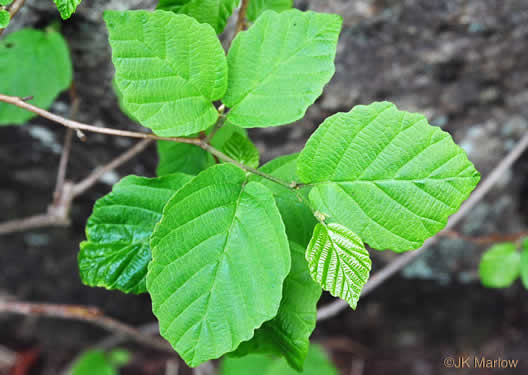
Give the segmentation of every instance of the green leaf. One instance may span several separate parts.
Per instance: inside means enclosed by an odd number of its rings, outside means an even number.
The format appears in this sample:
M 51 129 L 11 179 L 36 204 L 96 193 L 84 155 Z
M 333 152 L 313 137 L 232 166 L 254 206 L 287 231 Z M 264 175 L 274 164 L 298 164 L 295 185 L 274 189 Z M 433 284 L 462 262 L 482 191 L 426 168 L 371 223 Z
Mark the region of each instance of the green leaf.
M 23 97 L 30 96 L 35 97 L 29 103 L 45 109 L 49 108 L 59 93 L 70 86 L 72 79 L 72 66 L 67 45 L 62 36 L 56 32 L 45 32 L 29 29 L 23 29 L 6 36 L 0 43 L 0 92 L 6 95 Z M 0 103 L 0 125 L 22 124 L 36 115 L 11 105 Z
M 228 121 L 236 125 L 248 128 L 284 125 L 302 118 L 307 108 L 321 95 L 323 88 L 335 72 L 334 63 L 338 36 L 341 26 L 341 18 L 336 15 L 291 10 L 278 14 L 272 11 L 265 12 L 249 30 L 238 34 L 233 42 L 228 54 L 229 80 L 227 92 L 222 100 L 231 109 L 227 116 Z
M 368 253 L 359 237 L 354 233 L 340 224 L 332 223 L 330 224 L 317 224 L 314 230 L 313 236 L 306 251 L 306 256 L 312 277 L 326 290 L 330 292 L 333 296 L 343 298 L 355 310 L 363 287 L 368 279 L 371 268 L 371 261 Z
M 318 210 L 327 215 L 330 221 L 340 223 L 359 235 L 364 241 L 377 250 L 390 249 L 398 252 L 419 248 L 425 240 L 440 231 L 446 225 L 448 216 L 454 213 L 478 183 L 480 176 L 463 150 L 455 144 L 449 134 L 436 127 L 430 126 L 424 116 L 397 110 L 396 105 L 386 102 L 377 102 L 367 106 L 357 106 L 347 113 L 339 113 L 326 119 L 308 141 L 298 160 L 298 172 L 302 182 L 314 185 L 309 198 Z
M 479 273 L 483 286 L 490 288 L 503 288 L 511 286 L 515 280 L 519 277 L 520 271 L 520 255 L 516 248 L 515 244 L 511 243 L 501 243 L 493 246 L 484 253 L 481 259 L 479 267 Z
M 251 21 L 255 21 L 264 11 L 268 10 L 272 10 L 276 12 L 281 12 L 293 8 L 293 0 L 250 0 L 247 10 L 247 18 Z
M 201 23 L 206 23 L 212 26 L 215 30 L 217 34 L 221 33 L 224 29 L 228 19 L 232 14 L 234 9 L 238 6 L 239 0 L 160 0 L 158 7 L 159 9 L 171 11 L 188 15 L 196 19 Z
M 182 136 L 194 134 L 206 129 L 214 124 L 219 116 L 212 102 L 219 99 L 223 96 L 227 86 L 227 65 L 224 51 L 213 29 L 208 25 L 199 23 L 192 18 L 184 15 L 159 10 L 154 12 L 140 11 L 128 11 L 124 12 L 106 11 L 104 16 L 109 32 L 109 38 L 113 53 L 112 59 L 116 69 L 115 82 L 123 97 L 123 104 L 127 111 L 143 125 L 150 128 L 157 134 L 163 136 Z
M 104 352 L 100 350 L 89 350 L 84 353 L 74 364 L 72 368 L 71 374 L 74 375 L 117 375 L 118 373 L 116 368 L 107 358 Z
M 527 290 L 528 288 L 528 238 L 526 238 L 523 243 L 523 250 L 521 251 L 520 262 L 520 274 L 523 285 Z
M 283 220 L 289 240 L 306 247 L 311 239 L 314 227 L 317 222 L 309 207 L 303 203 L 299 196 L 301 194 L 306 197 L 307 189 L 302 189 L 298 195 L 292 190 L 259 176 L 252 175 L 249 180 L 260 182 L 272 191 Z M 292 154 L 277 158 L 267 163 L 260 168 L 261 171 L 281 179 L 287 182 L 299 181 L 297 174 L 296 160 L 299 154 Z
M 122 367 L 126 365 L 130 362 L 131 358 L 131 354 L 128 350 L 120 349 L 114 349 L 110 353 L 109 352 L 107 357 L 109 362 L 116 367 Z
M 0 10 L 0 29 L 5 28 L 9 25 L 10 19 L 10 14 L 8 11 L 4 10 Z
M 250 139 L 240 134 L 234 133 L 225 144 L 223 148 L 223 152 L 228 156 L 235 160 L 240 162 L 250 167 L 254 168 L 258 167 L 259 163 L 260 155 L 258 150 L 254 144 L 252 143 Z
M 167 141 L 158 141 L 158 147 L 159 163 L 157 169 L 157 175 L 161 176 L 177 172 L 195 175 L 215 164 L 215 160 L 210 153 L 197 146 L 193 145 Z M 247 138 L 247 132 L 243 129 L 233 125 L 225 124 L 214 136 L 210 143 L 216 148 L 223 151 L 226 143 L 235 133 L 242 137 Z
M 192 178 L 183 174 L 174 174 L 159 178 L 148 178 L 133 176 L 128 176 L 115 185 L 112 192 L 97 201 L 92 214 L 87 222 L 86 229 L 87 241 L 82 242 L 78 259 L 81 278 L 86 285 L 104 287 L 108 289 L 117 289 L 127 293 L 142 293 L 146 292 L 145 280 L 147 272 L 147 266 L 151 258 L 151 253 L 149 242 L 154 227 L 161 218 L 163 207 L 174 193 Z
M 321 294 L 321 288 L 312 279 L 304 255 L 305 247 L 290 241 L 290 245 L 292 260 L 292 268 L 284 283 L 284 292 L 277 316 L 273 319 L 263 324 L 263 326 L 255 331 L 255 336 L 250 341 L 242 343 L 234 353 L 239 356 L 257 352 L 283 355 L 291 366 L 301 372 L 310 345 L 309 338 L 316 325 L 317 311 L 316 306 Z
M 13 0 L 0 0 L 0 5 L 2 6 L 6 6 L 10 4 Z
M 188 365 L 194 367 L 207 360 L 218 357 L 237 348 L 240 343 L 251 338 L 256 328 L 276 315 L 282 295 L 282 285 L 290 269 L 290 252 L 283 224 L 271 193 L 267 188 L 256 182 L 247 182 L 246 174 L 240 169 L 231 164 L 221 164 L 206 169 L 174 195 L 164 209 L 162 220 L 156 227 L 151 239 L 153 259 L 149 265 L 147 287 L 152 298 L 153 310 L 160 323 L 160 332 L 171 344 Z
M 287 362 L 283 359 L 274 358 L 270 356 L 259 354 L 254 354 L 239 358 L 228 356 L 221 362 L 220 375 L 241 375 L 254 374 L 257 368 L 259 375 L 297 375 L 301 374 L 306 375 L 338 375 L 338 372 L 320 346 L 312 344 L 309 349 L 303 372 L 298 372 L 290 367 Z
M 77 7 L 81 2 L 83 0 L 53 0 L 56 5 L 61 15 L 62 19 L 67 19 L 71 17 L 71 16 L 75 11 Z

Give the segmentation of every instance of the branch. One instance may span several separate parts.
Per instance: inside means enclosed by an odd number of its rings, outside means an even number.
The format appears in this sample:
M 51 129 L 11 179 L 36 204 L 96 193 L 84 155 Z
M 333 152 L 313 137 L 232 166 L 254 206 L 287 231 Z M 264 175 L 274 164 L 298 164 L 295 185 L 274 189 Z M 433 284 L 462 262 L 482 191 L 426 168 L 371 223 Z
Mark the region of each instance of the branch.
M 200 138 L 170 137 L 160 137 L 152 134 L 97 127 L 92 125 L 85 124 L 75 121 L 67 119 L 25 102 L 22 98 L 0 94 L 0 102 L 11 104 L 39 115 L 47 119 L 67 127 L 80 130 L 118 136 L 147 139 L 152 140 L 161 140 L 181 143 L 192 144 L 202 148 L 222 160 L 236 165 L 240 168 L 248 172 L 255 174 L 291 189 L 295 189 L 302 185 L 295 183 L 289 183 L 261 171 L 245 165 L 231 158 L 215 148 Z
M 24 4 L 25 0 L 14 0 L 14 1 L 10 6 L 8 10 L 10 15 L 10 19 L 12 19 L 21 8 Z M 2 28 L 0 30 L 0 36 L 4 31 L 6 29 Z
M 134 146 L 104 166 L 95 170 L 86 178 L 76 184 L 69 182 L 64 183 L 61 191 L 59 195 L 48 208 L 47 213 L 16 220 L 0 223 L 0 235 L 24 231 L 26 230 L 51 226 L 66 226 L 70 224 L 69 215 L 70 208 L 73 200 L 78 196 L 94 185 L 102 175 L 122 165 L 141 152 L 153 141 L 149 139 L 146 139 L 139 142 Z
M 86 191 L 90 188 L 106 173 L 116 168 L 125 163 L 135 156 L 140 153 L 148 146 L 152 143 L 152 139 L 146 139 L 139 142 L 130 149 L 113 160 L 109 163 L 103 166 L 96 169 L 87 177 L 83 180 L 77 183 L 73 187 L 72 196 L 74 198 L 80 195 Z
M 249 3 L 250 0 L 242 0 L 242 3 L 238 13 L 238 15 L 235 32 L 233 39 L 234 39 L 239 32 L 244 30 L 246 27 L 246 16 L 247 10 Z
M 200 145 L 201 141 L 200 138 L 168 137 L 161 137 L 153 134 L 129 131 L 120 130 L 108 128 L 104 128 L 86 124 L 72 120 L 67 119 L 25 102 L 22 98 L 0 94 L 0 102 L 11 104 L 41 116 L 49 120 L 69 128 L 110 135 L 142 139 L 161 140 Z
M 497 233 L 489 235 L 481 236 L 467 236 L 456 231 L 452 230 L 445 230 L 437 234 L 438 236 L 447 238 L 458 239 L 473 243 L 479 245 L 489 245 L 497 243 L 506 242 L 518 242 L 524 238 L 528 236 L 528 231 L 524 231 L 517 233 L 511 234 L 507 234 Z
M 513 164 L 523 153 L 528 147 L 528 133 L 526 133 L 511 152 L 501 161 L 481 184 L 477 188 L 465 202 L 457 212 L 451 216 L 444 230 L 450 230 L 464 218 L 473 208 L 493 187 L 502 177 L 505 172 L 510 169 Z M 406 266 L 415 260 L 420 256 L 432 245 L 438 240 L 439 236 L 436 235 L 425 242 L 421 249 L 412 251 L 398 257 L 382 269 L 374 274 L 366 284 L 362 291 L 361 296 L 364 297 Z M 318 309 L 317 319 L 318 321 L 330 318 L 336 315 L 346 308 L 348 305 L 344 300 L 338 300 Z
M 112 331 L 131 338 L 136 342 L 155 349 L 166 352 L 175 353 L 170 345 L 162 339 L 148 336 L 144 334 L 139 330 L 122 322 L 106 316 L 97 308 L 74 305 L 65 305 L 43 304 L 19 302 L 10 302 L 0 301 L 0 312 L 31 316 L 56 318 L 61 319 L 83 321 L 96 325 L 109 331 Z

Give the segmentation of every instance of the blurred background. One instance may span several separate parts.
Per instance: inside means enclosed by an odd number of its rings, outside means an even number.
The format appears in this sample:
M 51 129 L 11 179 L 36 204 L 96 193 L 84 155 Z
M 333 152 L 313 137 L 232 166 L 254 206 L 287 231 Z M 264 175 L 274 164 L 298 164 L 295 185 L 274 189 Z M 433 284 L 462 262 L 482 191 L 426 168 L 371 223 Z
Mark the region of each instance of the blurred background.
M 297 8 L 340 14 L 344 20 L 336 61 L 336 73 L 319 100 L 308 111 L 305 119 L 288 126 L 250 130 L 250 134 L 266 161 L 280 155 L 300 151 L 308 137 L 326 116 L 377 100 L 390 100 L 405 110 L 425 113 L 431 123 L 448 131 L 465 150 L 484 178 L 528 130 L 528 0 L 302 0 L 294 2 Z M 348 309 L 333 318 L 319 323 L 312 337 L 326 349 L 342 374 L 459 374 L 528 373 L 528 291 L 518 282 L 508 289 L 484 289 L 477 274 L 480 255 L 489 247 L 459 238 L 443 238 L 422 257 L 359 302 L 356 312 Z M 112 184 L 128 174 L 154 176 L 157 161 L 156 148 L 152 146 L 117 171 L 106 174 L 99 184 L 75 200 L 71 209 L 72 224 L 68 227 L 53 227 L 0 236 L 0 297 L 39 302 L 96 305 L 108 315 L 136 326 L 154 321 L 148 295 L 135 296 L 82 286 L 79 278 L 76 259 L 80 241 L 84 240 L 84 226 L 95 200 L 109 192 Z M 74 67 L 74 81 L 80 102 L 79 121 L 121 129 L 140 129 L 120 111 L 111 84 L 113 70 L 102 13 L 105 9 L 153 9 L 157 0 L 84 0 L 73 17 L 62 24 L 62 32 L 71 50 Z M 0 127 L 0 222 L 44 212 L 51 200 L 65 129 L 41 118 L 35 118 L 22 127 Z M 57 375 L 81 351 L 107 337 L 109 333 L 86 323 L 0 314 L 0 353 L 24 353 L 37 360 L 25 374 Z M 519 233 L 528 227 L 528 154 L 524 154 L 455 230 L 461 235 L 472 236 Z M 131 147 L 136 141 L 90 133 L 84 143 L 75 138 L 67 177 L 77 182 L 91 171 Z M 60 20 L 52 0 L 28 0 L 6 32 L 28 26 L 42 28 Z M 472 355 L 520 360 L 518 369 L 448 369 L 442 363 L 447 356 Z M 123 369 L 122 374 L 164 374 L 166 355 L 127 343 L 134 353 L 132 363 Z M 374 272 L 398 256 L 392 252 L 372 252 Z M 67 92 L 52 105 L 51 111 L 69 117 L 71 108 Z M 334 300 L 328 295 L 322 295 L 321 305 Z M 9 373 L 0 360 L 0 374 Z

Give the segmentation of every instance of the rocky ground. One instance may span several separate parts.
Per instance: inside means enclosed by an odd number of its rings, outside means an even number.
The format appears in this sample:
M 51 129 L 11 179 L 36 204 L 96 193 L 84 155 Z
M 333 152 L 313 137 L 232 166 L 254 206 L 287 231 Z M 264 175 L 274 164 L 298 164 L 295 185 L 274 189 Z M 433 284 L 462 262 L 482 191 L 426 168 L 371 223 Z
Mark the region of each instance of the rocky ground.
M 301 150 L 307 138 L 327 115 L 376 100 L 392 100 L 402 109 L 425 113 L 432 123 L 451 133 L 485 177 L 528 129 L 528 3 L 524 0 L 354 0 L 297 0 L 298 8 L 338 13 L 344 17 L 336 64 L 336 74 L 319 100 L 300 122 L 284 127 L 252 130 L 250 134 L 266 159 Z M 448 355 L 472 354 L 521 360 L 519 373 L 527 373 L 528 361 L 525 356 L 528 343 L 527 292 L 518 284 L 506 290 L 486 290 L 479 285 L 476 272 L 479 256 L 485 248 L 460 240 L 445 239 L 400 275 L 360 302 L 357 311 L 349 311 L 319 325 L 313 337 L 325 344 L 345 374 L 448 374 L 441 361 Z M 136 325 L 153 320 L 148 296 L 130 296 L 82 286 L 77 275 L 76 255 L 94 200 L 108 192 L 115 181 L 128 174 L 153 175 L 156 163 L 155 149 L 151 148 L 118 171 L 106 175 L 103 181 L 73 204 L 71 227 L 43 229 L 0 238 L 0 295 L 10 295 L 22 300 L 95 305 L 114 317 Z M 0 222 L 42 212 L 50 201 L 64 134 L 64 129 L 39 118 L 22 127 L 0 127 Z M 137 128 L 119 111 L 111 85 L 113 71 L 107 38 L 101 15 L 103 9 L 153 8 L 156 0 L 85 0 L 74 17 L 61 27 L 72 51 L 77 91 L 81 101 L 79 121 L 125 129 Z M 40 349 L 39 367 L 34 374 L 55 374 L 77 352 L 104 336 L 104 332 L 84 324 L 44 319 L 40 320 L 0 316 L 0 344 L 15 350 Z M 528 217 L 528 155 L 524 156 L 457 229 L 472 236 L 494 233 L 516 233 L 526 228 Z M 75 141 L 68 178 L 83 178 L 90 170 L 131 146 L 129 140 L 90 134 L 86 142 Z M 24 26 L 43 27 L 59 19 L 51 1 L 28 0 L 8 32 Z M 141 351 L 127 373 L 159 374 L 163 356 Z M 70 112 L 68 95 L 62 95 L 51 110 L 67 116 Z M 395 256 L 390 252 L 375 254 L 374 268 L 379 268 Z M 492 373 L 472 369 L 459 374 Z

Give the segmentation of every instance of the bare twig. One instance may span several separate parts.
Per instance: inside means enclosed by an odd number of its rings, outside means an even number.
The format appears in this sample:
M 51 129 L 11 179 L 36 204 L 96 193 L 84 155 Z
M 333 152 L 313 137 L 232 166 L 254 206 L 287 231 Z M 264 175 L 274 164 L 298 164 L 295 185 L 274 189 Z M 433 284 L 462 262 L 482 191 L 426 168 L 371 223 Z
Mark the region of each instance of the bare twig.
M 57 178 L 54 194 L 53 196 L 54 202 L 58 201 L 62 192 L 66 176 L 66 172 L 71 151 L 72 144 L 73 138 L 74 130 L 69 127 L 66 131 L 63 149 L 62 151 L 58 169 Z M 77 95 L 75 87 L 73 83 L 71 84 L 69 92 L 71 100 L 71 118 L 74 119 L 76 118 L 79 109 L 80 101 Z
M 196 138 L 172 137 L 161 137 L 151 134 L 136 132 L 119 130 L 108 128 L 103 128 L 81 123 L 58 116 L 45 110 L 24 102 L 18 97 L 7 96 L 0 93 L 0 102 L 4 102 L 32 112 L 57 123 L 70 128 L 111 135 L 136 138 L 140 138 L 152 140 L 161 140 L 182 143 L 193 144 L 209 152 L 223 161 L 231 163 L 248 172 L 255 174 L 291 189 L 295 189 L 302 185 L 295 183 L 289 183 L 256 169 L 247 166 L 231 158 L 204 141 L 200 137 Z
M 462 240 L 473 243 L 479 245 L 489 245 L 497 243 L 506 242 L 518 242 L 524 238 L 528 236 L 528 231 L 518 232 L 520 233 L 509 234 L 495 233 L 495 234 L 480 236 L 467 236 L 463 234 L 453 230 L 445 230 L 437 234 L 438 236 L 443 237 Z
M 0 312 L 7 313 L 30 316 L 56 318 L 61 319 L 83 321 L 96 325 L 107 330 L 119 333 L 128 337 L 139 343 L 158 350 L 172 353 L 174 352 L 170 345 L 162 339 L 145 335 L 140 331 L 133 327 L 112 318 L 106 316 L 97 308 L 74 305 L 64 305 L 44 304 L 20 302 L 10 302 L 0 301 Z
M 14 1 L 10 6 L 8 9 L 10 15 L 10 19 L 12 19 L 24 4 L 25 2 L 25 0 L 14 0 Z M 6 29 L 2 28 L 0 30 L 0 36 L 4 31 Z
M 528 134 L 527 132 L 518 143 L 494 169 L 463 204 L 458 212 L 451 216 L 445 229 L 450 230 L 464 218 L 473 208 L 492 188 L 502 177 L 503 175 L 523 153 L 528 147 Z M 427 240 L 420 250 L 412 251 L 400 256 L 372 276 L 363 289 L 361 294 L 362 298 L 385 282 L 385 281 L 422 255 L 439 238 L 438 235 Z M 320 308 L 317 315 L 317 320 L 324 320 L 333 317 L 346 308 L 348 305 L 344 300 L 338 300 Z
M 157 140 L 162 140 L 199 145 L 200 145 L 202 139 L 196 138 L 172 137 L 161 137 L 153 134 L 129 131 L 108 128 L 104 128 L 86 124 L 72 120 L 67 119 L 25 102 L 21 98 L 0 94 L 0 102 L 5 102 L 34 113 L 54 122 L 69 128 L 110 135 L 133 138 Z
M 74 198 L 80 195 L 86 191 L 91 187 L 106 173 L 112 170 L 125 163 L 135 156 L 143 151 L 146 147 L 152 143 L 152 139 L 146 139 L 139 142 L 130 149 L 113 160 L 109 163 L 101 167 L 96 169 L 87 177 L 83 180 L 75 184 L 73 188 L 72 194 Z
M 14 220 L 3 223 L 0 224 L 0 235 L 24 231 L 37 228 L 52 226 L 65 226 L 69 224 L 69 222 L 64 222 L 57 218 L 51 215 L 47 214 L 42 214 L 40 215 L 36 215 L 21 219 Z
M 238 15 L 235 32 L 233 38 L 241 31 L 245 30 L 246 26 L 247 26 L 246 21 L 246 16 L 247 10 L 249 3 L 250 0 L 242 0 L 242 3 L 239 10 Z

